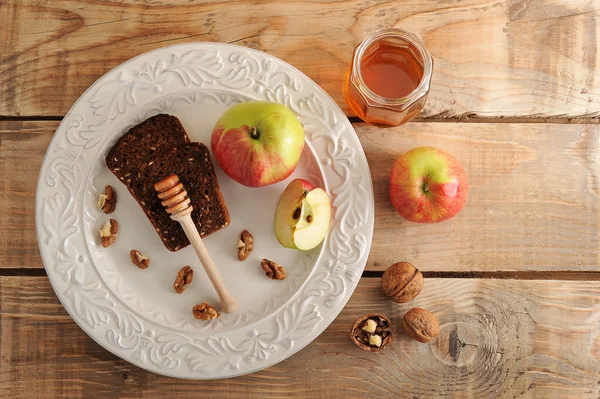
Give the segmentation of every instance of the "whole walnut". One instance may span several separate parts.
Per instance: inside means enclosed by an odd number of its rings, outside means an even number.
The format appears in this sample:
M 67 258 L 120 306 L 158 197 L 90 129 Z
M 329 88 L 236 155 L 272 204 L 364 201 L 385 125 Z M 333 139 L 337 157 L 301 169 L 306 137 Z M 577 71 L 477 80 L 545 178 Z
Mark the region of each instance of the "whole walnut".
M 424 281 L 422 273 L 410 263 L 406 262 L 398 262 L 389 267 L 384 273 L 381 280 L 382 289 L 386 296 L 390 297 L 394 302 L 403 303 L 413 300 L 421 291 L 424 285 Z
M 430 312 L 421 308 L 413 308 L 406 313 L 403 320 L 403 328 L 407 334 L 419 342 L 426 343 L 434 339 L 439 334 L 439 324 L 435 316 Z

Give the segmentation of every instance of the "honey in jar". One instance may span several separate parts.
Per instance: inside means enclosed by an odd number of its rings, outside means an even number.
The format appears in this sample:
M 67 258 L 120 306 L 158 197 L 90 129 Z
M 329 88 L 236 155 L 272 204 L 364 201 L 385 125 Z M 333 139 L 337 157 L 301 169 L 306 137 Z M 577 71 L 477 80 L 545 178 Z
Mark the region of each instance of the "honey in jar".
M 364 121 L 377 126 L 396 126 L 406 122 L 418 114 L 425 104 L 430 84 L 433 62 L 431 56 L 422 43 L 413 35 L 400 29 L 387 29 L 376 32 L 366 39 L 355 49 L 352 63 L 346 79 L 345 95 L 350 108 Z

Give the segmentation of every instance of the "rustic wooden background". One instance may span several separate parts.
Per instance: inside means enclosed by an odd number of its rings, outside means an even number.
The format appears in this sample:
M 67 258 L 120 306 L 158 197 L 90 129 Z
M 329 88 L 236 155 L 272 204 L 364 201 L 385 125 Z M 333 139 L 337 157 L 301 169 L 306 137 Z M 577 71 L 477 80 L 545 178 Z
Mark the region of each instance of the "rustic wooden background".
M 481 398 L 600 398 L 600 125 L 600 0 L 417 0 L 207 1 L 147 0 L 0 0 L 0 299 L 0 398 L 161 398 L 165 397 L 306 398 L 462 397 Z M 70 319 L 50 287 L 37 248 L 34 226 L 35 185 L 42 159 L 58 123 L 79 95 L 104 73 L 131 57 L 166 45 L 194 41 L 220 41 L 264 50 L 299 68 L 318 83 L 347 111 L 342 97 L 342 79 L 354 46 L 375 29 L 394 26 L 414 32 L 424 40 L 435 60 L 433 84 L 426 108 L 417 121 L 395 129 L 375 129 L 350 116 L 369 159 L 376 197 L 376 228 L 367 268 L 354 295 L 336 321 L 313 343 L 286 361 L 261 372 L 229 380 L 205 382 L 182 381 L 152 374 L 122 361 L 96 344 Z M 453 220 L 433 225 L 409 224 L 396 215 L 388 199 L 387 177 L 395 158 L 412 147 L 425 144 L 449 151 L 463 163 L 471 180 L 467 207 Z M 383 311 L 399 326 L 403 313 L 414 305 L 432 310 L 442 323 L 439 339 L 424 346 L 400 335 L 391 347 L 380 354 L 362 353 L 346 337 L 353 320 L 366 311 Z M 395 261 L 409 261 L 425 272 L 425 290 L 412 304 L 397 306 L 383 297 L 379 288 L 380 273 Z

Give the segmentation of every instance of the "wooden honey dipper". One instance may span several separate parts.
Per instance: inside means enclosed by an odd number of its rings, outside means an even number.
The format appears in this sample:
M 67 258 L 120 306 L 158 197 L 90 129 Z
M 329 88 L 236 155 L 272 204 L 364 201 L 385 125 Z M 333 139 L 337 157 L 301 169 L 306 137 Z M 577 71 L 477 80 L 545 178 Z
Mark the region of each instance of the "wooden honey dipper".
M 154 184 L 154 188 L 157 192 L 162 204 L 170 215 L 171 219 L 179 222 L 195 251 L 220 299 L 222 311 L 226 313 L 230 313 L 236 310 L 237 305 L 234 299 L 230 296 L 219 275 L 217 270 L 204 245 L 191 216 L 193 208 L 188 197 L 187 192 L 184 188 L 177 175 L 173 174 Z

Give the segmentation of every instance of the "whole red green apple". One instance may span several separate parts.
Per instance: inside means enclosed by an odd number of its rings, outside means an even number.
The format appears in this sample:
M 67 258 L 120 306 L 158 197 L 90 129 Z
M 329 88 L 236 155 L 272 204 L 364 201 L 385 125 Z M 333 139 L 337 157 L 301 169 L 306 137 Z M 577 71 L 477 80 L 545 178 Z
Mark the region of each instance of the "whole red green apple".
M 213 153 L 218 163 L 227 175 L 240 184 L 250 187 L 260 187 L 276 183 L 285 179 L 293 173 L 299 161 L 304 145 L 304 130 L 294 113 L 288 108 L 282 104 L 267 102 L 251 101 L 238 104 L 230 108 L 217 122 L 213 130 L 211 138 L 211 145 Z
M 443 151 L 432 147 L 418 147 L 409 151 L 397 160 L 392 169 L 390 177 L 390 195 L 393 206 L 400 215 L 410 221 L 421 223 L 439 222 L 449 219 L 461 210 L 467 198 L 468 186 L 466 174 L 462 166 L 455 158 Z

